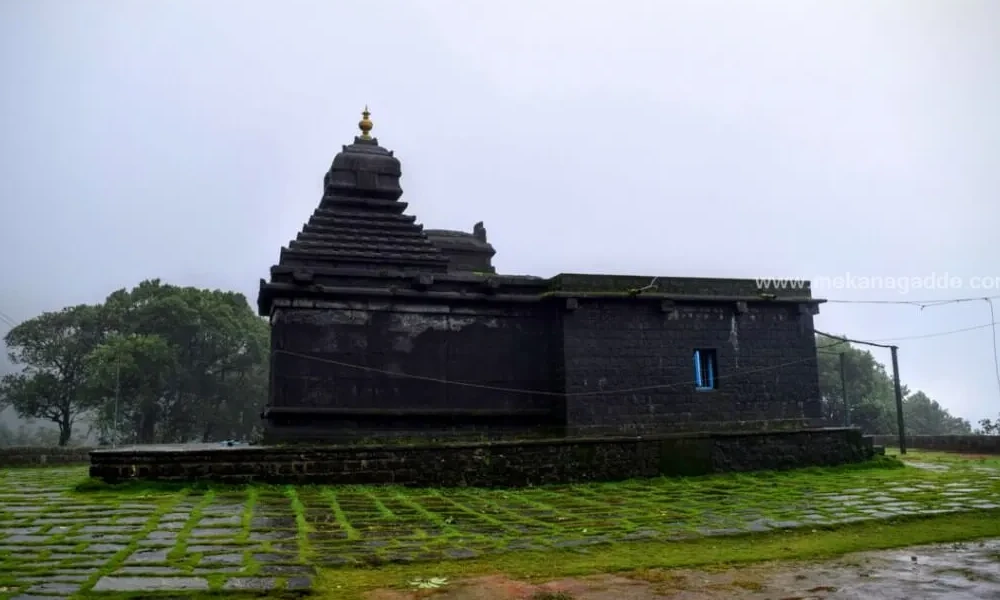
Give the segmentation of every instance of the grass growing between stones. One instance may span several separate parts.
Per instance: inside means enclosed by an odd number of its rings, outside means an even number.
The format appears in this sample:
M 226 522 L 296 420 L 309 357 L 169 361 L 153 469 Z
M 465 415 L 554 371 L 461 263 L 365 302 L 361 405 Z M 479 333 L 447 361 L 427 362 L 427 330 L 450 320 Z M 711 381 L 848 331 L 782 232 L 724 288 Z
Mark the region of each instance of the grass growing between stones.
M 115 486 L 84 480 L 82 467 L 0 471 L 0 600 L 24 593 L 62 596 L 183 594 L 187 596 L 253 593 L 288 595 L 308 587 L 317 570 L 322 593 L 342 598 L 380 584 L 404 585 L 412 579 L 504 571 L 512 575 L 538 577 L 779 558 L 817 557 L 860 549 L 1000 535 L 1000 469 L 978 461 L 911 453 L 906 460 L 924 467 L 906 467 L 893 457 L 840 468 L 644 480 L 503 490 L 345 486 L 195 485 L 135 484 Z
M 582 576 L 598 573 L 619 573 L 639 579 L 669 578 L 669 568 L 723 568 L 737 564 L 782 560 L 812 560 L 828 558 L 859 551 L 885 549 L 923 544 L 952 542 L 1000 536 L 1000 510 L 986 512 L 942 515 L 927 517 L 914 516 L 813 530 L 787 530 L 755 535 L 699 539 L 674 542 L 640 542 L 611 544 L 583 553 L 563 550 L 527 551 L 482 560 L 448 561 L 427 564 L 393 565 L 375 569 L 322 569 L 315 594 L 321 598 L 337 599 L 358 598 L 368 591 L 385 587 L 412 588 L 410 582 L 416 579 L 436 577 L 451 581 L 487 574 L 501 574 L 514 579 L 541 582 L 558 578 Z

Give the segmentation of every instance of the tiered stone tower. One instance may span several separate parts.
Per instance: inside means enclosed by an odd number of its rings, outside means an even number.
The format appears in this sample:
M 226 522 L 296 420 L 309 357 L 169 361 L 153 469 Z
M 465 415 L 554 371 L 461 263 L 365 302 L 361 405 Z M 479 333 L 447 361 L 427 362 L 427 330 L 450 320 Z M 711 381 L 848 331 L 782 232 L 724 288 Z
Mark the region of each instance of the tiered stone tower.
M 544 335 L 544 324 L 520 338 L 517 334 L 523 323 L 511 321 L 510 303 L 536 299 L 546 284 L 538 277 L 491 277 L 493 249 L 480 222 L 472 235 L 438 230 L 431 239 L 401 201 L 401 163 L 370 134 L 373 126 L 367 107 L 359 124 L 362 133 L 336 156 L 324 180 L 324 196 L 301 232 L 282 252 L 269 281 L 261 281 L 258 303 L 260 314 L 272 319 L 271 399 L 264 413 L 268 441 L 344 441 L 360 438 L 535 430 L 546 422 L 552 411 L 551 398 L 529 394 L 508 394 L 488 389 L 493 386 L 548 387 L 550 366 L 516 358 L 517 344 Z M 398 377 L 395 373 L 419 374 L 417 378 Z M 448 385 L 453 379 L 472 385 Z
M 302 293 L 301 283 L 330 284 L 346 279 L 344 270 L 389 270 L 440 273 L 447 271 L 448 259 L 428 238 L 413 216 L 404 214 L 408 204 L 399 200 L 403 192 L 400 186 L 401 165 L 392 152 L 380 146 L 370 134 L 373 126 L 367 107 L 359 124 L 362 134 L 338 153 L 324 179 L 324 194 L 320 204 L 296 238 L 281 252 L 279 264 L 271 269 L 272 283 L 263 286 L 261 300 L 266 302 L 282 296 L 282 291 L 294 290 L 293 296 Z M 357 278 L 355 274 L 346 278 L 349 283 Z

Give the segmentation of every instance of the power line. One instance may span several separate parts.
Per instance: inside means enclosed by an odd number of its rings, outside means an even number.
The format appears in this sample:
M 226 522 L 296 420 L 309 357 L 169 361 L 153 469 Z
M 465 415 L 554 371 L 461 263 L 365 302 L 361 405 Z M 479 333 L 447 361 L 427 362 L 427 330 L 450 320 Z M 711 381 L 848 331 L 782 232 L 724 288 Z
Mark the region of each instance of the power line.
M 891 305 L 907 305 L 916 306 L 921 308 L 945 305 L 950 304 L 1000 299 L 1000 295 L 995 295 L 986 297 L 981 296 L 931 300 L 868 300 L 846 299 L 826 299 L 826 303 L 851 304 L 868 304 Z
M 17 321 L 15 320 L 6 313 L 0 310 L 0 322 L 2 322 L 12 329 L 18 325 Z
M 889 338 L 884 338 L 872 340 L 878 342 L 901 341 L 908 340 L 923 339 L 942 336 L 971 331 L 992 327 L 995 329 L 997 322 L 995 322 L 969 327 L 933 333 L 927 334 Z

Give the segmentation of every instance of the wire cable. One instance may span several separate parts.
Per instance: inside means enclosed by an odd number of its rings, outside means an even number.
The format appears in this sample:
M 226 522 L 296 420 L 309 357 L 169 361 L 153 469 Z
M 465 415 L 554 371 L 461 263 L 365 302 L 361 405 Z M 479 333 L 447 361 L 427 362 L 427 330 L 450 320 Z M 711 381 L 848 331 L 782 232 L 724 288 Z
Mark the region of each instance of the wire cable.
M 17 321 L 15 320 L 6 313 L 0 310 L 0 322 L 6 325 L 12 329 L 18 325 Z
M 555 392 L 547 390 L 534 390 L 494 386 L 415 375 L 338 361 L 285 350 L 276 350 L 275 352 L 287 355 L 353 369 L 408 379 L 424 381 L 477 389 L 514 393 L 563 397 L 580 397 L 610 395 L 632 393 L 684 386 L 695 386 L 698 382 L 694 380 L 629 388 L 581 392 Z M 753 373 L 770 371 L 817 360 L 814 355 L 806 358 L 761 368 L 741 370 L 727 375 L 717 376 L 715 380 L 728 379 Z
M 924 339 L 949 335 L 982 329 L 990 327 L 996 328 L 997 322 L 995 322 L 969 327 L 934 333 L 900 337 L 876 339 L 871 341 L 880 342 L 900 341 L 909 340 Z
M 974 297 L 964 297 L 947 299 L 929 300 L 866 300 L 844 299 L 827 299 L 825 303 L 850 304 L 870 304 L 893 305 L 910 305 L 922 308 L 951 304 L 980 301 L 984 299 L 981 295 Z M 1000 295 L 996 295 L 985 298 L 988 300 L 1000 299 Z

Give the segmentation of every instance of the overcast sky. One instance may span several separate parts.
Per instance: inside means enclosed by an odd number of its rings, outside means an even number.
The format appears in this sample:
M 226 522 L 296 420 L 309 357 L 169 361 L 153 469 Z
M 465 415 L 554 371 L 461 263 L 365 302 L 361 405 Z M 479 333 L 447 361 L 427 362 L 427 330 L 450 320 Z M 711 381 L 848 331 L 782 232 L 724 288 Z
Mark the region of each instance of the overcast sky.
M 73 303 L 99 302 L 112 290 L 158 276 L 170 283 L 237 289 L 254 301 L 258 281 L 315 208 L 331 158 L 354 137 L 361 108 L 370 105 L 377 138 L 402 160 L 404 198 L 425 227 L 467 229 L 484 220 L 502 272 L 548 276 L 561 272 L 740 277 L 963 277 L 964 285 L 939 290 L 815 289 L 816 296 L 854 300 L 951 298 L 1000 294 L 971 287 L 971 277 L 1000 278 L 1000 2 L 993 0 L 584 1 L 242 0 L 0 0 L 0 300 L 0 310 L 19 320 Z M 902 380 L 972 421 L 1000 413 L 1000 376 L 995 369 L 993 331 L 988 327 L 954 335 L 899 341 Z M 989 305 L 980 301 L 926 308 L 895 305 L 826 304 L 816 327 L 866 340 L 929 334 L 990 323 Z

